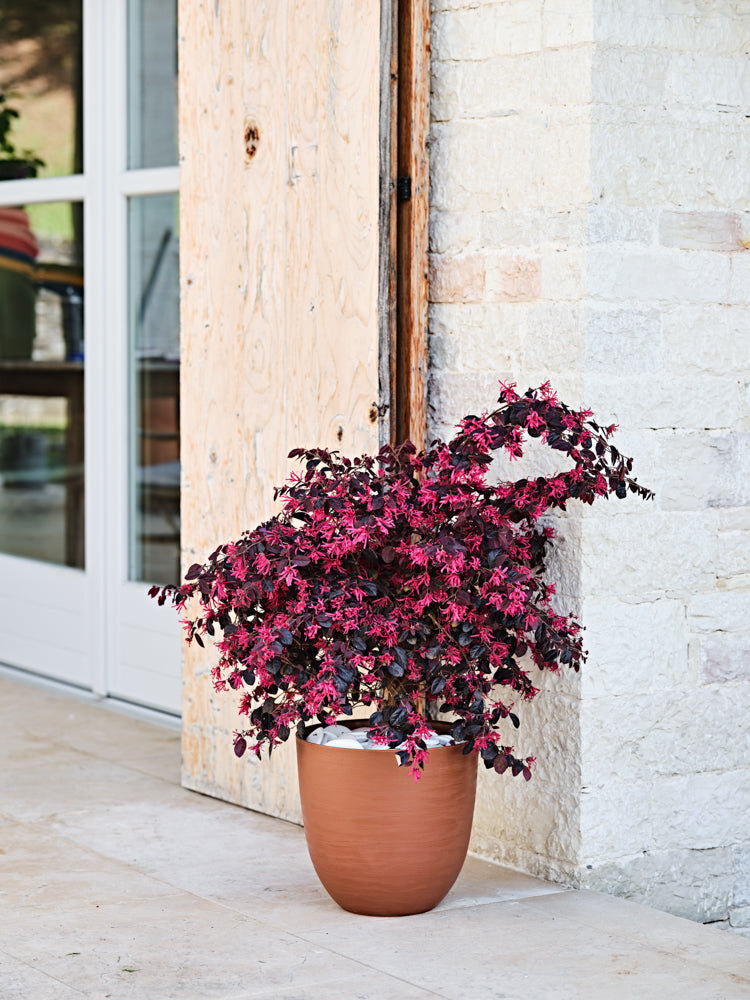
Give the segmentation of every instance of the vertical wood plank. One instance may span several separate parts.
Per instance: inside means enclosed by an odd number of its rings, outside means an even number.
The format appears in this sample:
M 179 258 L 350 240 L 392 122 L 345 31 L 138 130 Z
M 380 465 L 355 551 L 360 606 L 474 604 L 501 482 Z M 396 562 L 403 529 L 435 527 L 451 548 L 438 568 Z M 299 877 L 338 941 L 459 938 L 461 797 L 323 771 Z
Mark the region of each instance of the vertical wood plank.
M 399 0 L 381 0 L 380 73 L 380 204 L 379 227 L 380 252 L 379 271 L 379 325 L 380 329 L 379 368 L 380 444 L 395 442 L 397 435 L 397 388 L 396 369 L 397 347 L 397 215 L 396 190 L 398 137 L 397 132 L 398 92 L 398 20 Z
M 319 401 L 322 439 L 352 454 L 372 447 L 377 431 L 377 420 L 369 414 L 378 391 L 371 374 L 378 369 L 378 339 L 371 334 L 378 330 L 379 198 L 379 54 L 380 0 L 358 0 L 357 4 L 331 0 L 321 0 L 318 38 L 319 158 L 318 210 L 321 222 L 317 247 L 320 284 L 318 356 L 320 365 Z M 340 390 L 339 372 L 351 381 L 346 393 Z
M 286 306 L 291 322 L 287 325 L 285 343 L 286 424 L 287 436 L 284 442 L 284 455 L 300 443 L 300 435 L 304 434 L 317 441 L 320 435 L 321 419 L 316 394 L 320 381 L 320 359 L 318 354 L 320 278 L 315 262 L 319 259 L 318 243 L 319 129 L 318 58 L 317 49 L 309 42 L 318 35 L 318 0 L 289 0 L 287 7 L 285 65 L 288 71 L 286 108 L 288 152 L 286 203 L 285 267 L 286 271 Z
M 376 449 L 378 425 L 370 413 L 378 392 L 379 30 L 380 4 L 375 0 L 343 5 L 337 0 L 179 0 L 181 181 L 183 565 L 203 560 L 212 549 L 274 513 L 273 488 L 288 475 L 287 452 L 294 446 L 324 445 L 355 454 Z M 186 656 L 184 678 L 183 781 L 189 787 L 291 819 L 300 819 L 292 743 L 268 761 L 236 760 L 230 736 L 238 724 L 233 695 L 213 694 L 208 674 L 216 655 L 193 647 Z
M 428 278 L 429 166 L 427 144 L 429 127 L 430 0 L 400 0 L 398 17 L 398 108 L 397 119 L 398 153 L 398 176 L 411 178 L 411 198 L 397 201 L 397 299 L 396 394 L 397 406 L 396 441 L 409 439 L 419 448 L 424 447 L 427 421 L 426 402 L 428 300 Z

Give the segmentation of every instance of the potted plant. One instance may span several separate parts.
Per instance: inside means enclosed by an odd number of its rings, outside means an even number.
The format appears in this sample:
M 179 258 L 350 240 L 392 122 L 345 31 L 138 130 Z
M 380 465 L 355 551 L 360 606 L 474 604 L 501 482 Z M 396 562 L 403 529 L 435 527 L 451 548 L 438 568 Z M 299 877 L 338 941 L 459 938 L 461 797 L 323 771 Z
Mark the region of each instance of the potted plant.
M 608 441 L 616 427 L 601 427 L 585 412 L 559 402 L 548 383 L 519 397 L 514 384 L 504 384 L 493 412 L 465 417 L 451 443 L 437 442 L 420 454 L 410 442 L 353 460 L 322 449 L 292 451 L 305 465 L 276 492 L 283 507 L 277 516 L 216 549 L 205 564 L 191 566 L 182 585 L 150 589 L 161 604 L 169 598 L 183 612 L 188 643 L 214 636 L 220 659 L 211 673 L 216 690 L 236 692 L 241 724 L 234 737 L 235 754 L 269 752 L 296 733 L 303 815 L 312 860 L 327 890 L 345 908 L 374 915 L 419 912 L 435 905 L 452 885 L 465 858 L 471 826 L 477 760 L 498 773 L 531 778 L 535 758 L 516 755 L 510 736 L 520 723 L 513 704 L 536 696 L 532 669 L 578 668 L 584 657 L 578 621 L 553 609 L 554 585 L 543 576 L 545 552 L 552 543 L 553 529 L 539 520 L 575 499 L 589 505 L 598 497 L 653 496 L 630 476 L 632 464 Z M 567 459 L 568 468 L 554 475 L 491 483 L 492 454 L 503 449 L 513 458 L 521 457 L 524 435 L 537 438 Z M 323 729 L 347 719 L 328 744 Z M 355 712 L 365 710 L 366 719 L 354 721 Z M 366 741 L 381 749 L 362 751 Z
M 44 161 L 28 150 L 17 150 L 9 135 L 15 122 L 20 116 L 18 110 L 9 106 L 6 92 L 0 91 L 0 180 L 21 179 L 36 176 L 39 168 L 45 165 Z
M 36 291 L 34 281 L 34 272 L 38 246 L 30 227 L 27 213 L 20 207 L 0 207 L 0 360 L 26 360 L 31 358 L 36 329 Z M 43 162 L 31 152 L 17 150 L 9 135 L 20 112 L 9 106 L 6 93 L 0 90 L 0 181 L 34 177 Z

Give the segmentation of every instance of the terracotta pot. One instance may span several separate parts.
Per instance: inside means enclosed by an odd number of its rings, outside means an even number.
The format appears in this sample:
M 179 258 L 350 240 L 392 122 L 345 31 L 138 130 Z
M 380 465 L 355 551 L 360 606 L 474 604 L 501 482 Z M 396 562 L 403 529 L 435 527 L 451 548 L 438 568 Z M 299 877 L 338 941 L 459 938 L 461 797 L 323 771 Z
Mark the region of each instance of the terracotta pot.
M 311 744 L 297 736 L 296 740 L 302 813 L 310 858 L 325 889 L 342 908 L 357 913 L 378 916 L 397 916 L 424 912 L 435 907 L 452 887 L 465 860 L 471 829 L 476 788 L 477 754 L 463 755 L 461 745 L 430 749 L 422 777 L 415 782 L 407 767 L 399 767 L 394 752 L 388 750 L 350 749 Z

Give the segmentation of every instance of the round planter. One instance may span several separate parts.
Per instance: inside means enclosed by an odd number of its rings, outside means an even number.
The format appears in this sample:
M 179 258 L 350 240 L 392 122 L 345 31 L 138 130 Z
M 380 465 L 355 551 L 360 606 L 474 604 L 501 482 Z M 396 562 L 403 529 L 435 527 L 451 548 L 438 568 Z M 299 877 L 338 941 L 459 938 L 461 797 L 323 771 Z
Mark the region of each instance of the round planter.
M 424 912 L 435 907 L 452 887 L 465 860 L 471 829 L 476 788 L 477 754 L 463 754 L 461 745 L 432 748 L 419 781 L 410 776 L 408 767 L 399 767 L 395 753 L 389 750 L 351 749 L 312 744 L 296 737 L 302 815 L 310 857 L 323 886 L 341 907 L 355 913 L 377 916 L 397 916 Z
M 37 171 L 34 165 L 25 160 L 20 159 L 0 160 L 0 180 L 26 179 L 36 176 Z

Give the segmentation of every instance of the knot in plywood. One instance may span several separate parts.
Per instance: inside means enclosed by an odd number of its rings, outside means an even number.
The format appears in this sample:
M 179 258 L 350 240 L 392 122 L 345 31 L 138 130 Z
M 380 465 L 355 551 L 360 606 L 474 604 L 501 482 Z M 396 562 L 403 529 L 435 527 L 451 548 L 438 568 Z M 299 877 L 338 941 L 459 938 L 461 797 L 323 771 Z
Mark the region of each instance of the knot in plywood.
M 245 164 L 250 163 L 257 153 L 260 139 L 260 131 L 257 122 L 251 119 L 246 119 L 244 127 Z

